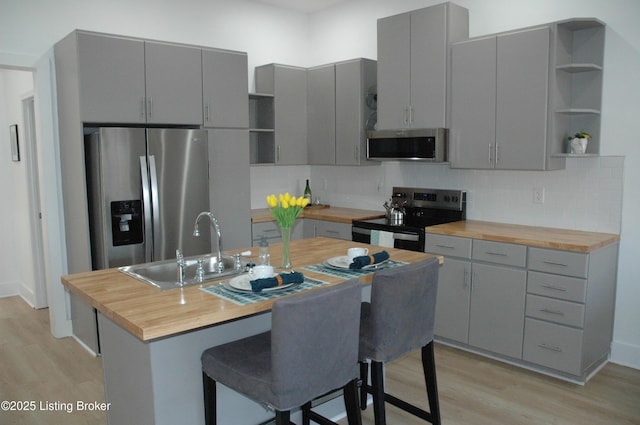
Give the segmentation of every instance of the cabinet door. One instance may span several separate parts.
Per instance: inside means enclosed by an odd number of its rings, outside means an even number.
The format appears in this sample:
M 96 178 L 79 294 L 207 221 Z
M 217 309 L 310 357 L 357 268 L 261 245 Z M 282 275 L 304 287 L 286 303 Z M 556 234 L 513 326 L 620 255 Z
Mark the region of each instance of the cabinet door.
M 336 160 L 336 66 L 331 64 L 307 69 L 307 125 L 308 163 L 315 165 L 335 164 Z
M 366 139 L 365 130 L 365 116 L 368 116 L 368 109 L 366 105 L 366 90 L 375 83 L 375 62 L 368 60 L 359 60 L 337 63 L 336 65 L 336 165 L 358 165 L 365 159 L 364 144 Z
M 220 224 L 223 235 L 224 250 L 233 249 L 250 246 L 251 238 L 251 228 L 250 199 L 246 196 L 237 196 L 250 192 L 249 136 L 248 130 L 244 129 L 209 129 L 209 169 L 211 209 L 215 214 Z
M 114 36 L 87 33 L 78 31 L 77 36 L 78 73 L 80 100 L 80 112 L 82 121 L 87 122 L 116 123 L 144 123 L 146 119 L 144 113 L 145 90 L 144 59 L 144 41 Z
M 471 262 L 459 260 L 447 257 L 440 269 L 438 286 L 435 323 L 435 334 L 441 337 L 457 341 L 464 343 L 468 343 L 470 290 L 471 274 Z
M 202 49 L 203 108 L 204 112 L 204 125 L 208 127 L 247 128 L 249 124 L 247 99 L 248 93 L 248 74 L 247 55 L 243 53 L 211 49 Z
M 495 141 L 496 69 L 496 37 L 490 37 L 457 43 L 452 46 L 451 107 L 451 132 L 450 136 L 451 168 L 493 168 L 493 160 Z
M 496 147 L 495 168 L 506 169 L 524 169 L 545 170 L 545 152 L 547 133 L 548 80 L 549 66 L 549 27 L 543 27 L 497 37 L 497 58 L 496 135 Z
M 202 109 L 202 65 L 200 48 L 157 42 L 145 42 L 145 62 L 147 106 L 147 122 L 161 124 L 188 124 L 201 125 L 203 120 Z
M 307 163 L 307 131 L 306 92 L 306 69 L 282 66 L 275 66 L 274 75 L 274 111 L 276 150 L 276 165 L 303 165 Z
M 410 75 L 410 14 L 406 13 L 380 19 L 377 24 L 378 80 L 378 129 L 394 129 L 405 128 L 408 124 L 407 120 L 408 116 Z
M 522 270 L 485 264 L 473 263 L 472 268 L 472 286 L 470 306 L 469 329 L 469 344 L 484 349 L 518 359 L 522 356 L 523 329 L 524 323 L 526 286 L 526 272 Z
M 410 67 L 410 126 L 416 128 L 429 128 L 446 127 L 445 117 L 446 110 L 447 38 L 447 4 L 439 5 L 416 11 L 411 13 L 411 37 L 410 48 L 411 52 Z

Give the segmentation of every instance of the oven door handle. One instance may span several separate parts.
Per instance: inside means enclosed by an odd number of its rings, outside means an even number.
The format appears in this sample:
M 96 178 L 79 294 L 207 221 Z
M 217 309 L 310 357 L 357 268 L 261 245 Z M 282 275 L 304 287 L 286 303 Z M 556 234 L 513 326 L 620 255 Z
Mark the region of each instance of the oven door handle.
M 393 233 L 393 238 L 394 240 L 415 241 L 415 242 L 420 241 L 420 235 L 416 234 L 397 233 Z

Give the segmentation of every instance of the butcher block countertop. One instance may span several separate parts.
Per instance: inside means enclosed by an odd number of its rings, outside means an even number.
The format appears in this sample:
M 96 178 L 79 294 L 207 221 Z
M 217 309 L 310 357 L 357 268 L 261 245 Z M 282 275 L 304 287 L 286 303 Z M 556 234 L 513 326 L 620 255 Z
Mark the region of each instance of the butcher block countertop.
M 200 287 L 214 285 L 216 281 L 163 291 L 126 275 L 114 268 L 63 276 L 61 280 L 65 287 L 140 340 L 148 341 L 244 318 L 271 310 L 273 299 L 240 306 L 200 290 Z M 366 244 L 321 237 L 290 241 L 290 257 L 295 269 L 308 265 L 321 263 L 327 259 L 339 255 L 344 255 L 349 247 L 360 246 L 367 247 L 371 250 L 377 248 Z M 385 248 L 393 260 L 411 263 L 435 256 L 431 254 L 389 248 Z M 345 279 L 304 270 L 304 274 L 309 277 L 332 283 L 338 283 Z M 275 243 L 270 246 L 272 264 L 281 264 L 281 244 Z M 361 277 L 361 281 L 365 284 L 371 283 L 373 273 Z M 245 251 L 237 250 L 228 253 Z
M 498 223 L 484 221 L 468 220 L 463 221 L 427 227 L 425 231 L 429 234 L 437 234 L 511 243 L 546 248 L 583 252 L 590 252 L 605 246 L 619 241 L 620 236 L 616 234 L 581 231 L 555 228 Z
M 331 221 L 346 223 L 351 223 L 355 220 L 363 220 L 384 217 L 386 212 L 382 211 L 367 210 L 339 207 L 330 207 L 322 208 L 312 207 L 310 208 L 305 208 L 299 217 L 302 218 L 308 218 Z M 252 210 L 252 223 L 262 222 L 275 221 L 268 208 L 262 209 L 256 209 Z

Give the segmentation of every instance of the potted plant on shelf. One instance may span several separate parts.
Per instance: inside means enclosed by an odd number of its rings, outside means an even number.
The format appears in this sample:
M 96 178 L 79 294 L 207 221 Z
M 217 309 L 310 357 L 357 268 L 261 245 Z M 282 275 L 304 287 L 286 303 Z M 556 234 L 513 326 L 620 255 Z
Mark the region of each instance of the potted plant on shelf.
M 570 146 L 571 154 L 585 154 L 587 146 L 588 140 L 591 136 L 586 132 L 582 131 L 576 133 L 572 136 L 568 137 Z

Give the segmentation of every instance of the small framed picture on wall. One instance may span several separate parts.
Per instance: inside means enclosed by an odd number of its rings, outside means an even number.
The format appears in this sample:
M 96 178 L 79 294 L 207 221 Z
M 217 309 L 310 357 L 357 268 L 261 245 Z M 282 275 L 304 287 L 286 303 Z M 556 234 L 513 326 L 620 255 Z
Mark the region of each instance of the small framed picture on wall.
M 11 146 L 12 160 L 18 162 L 16 161 L 20 161 L 19 136 L 18 138 L 18 126 L 18 124 L 10 125 L 10 138 Z

